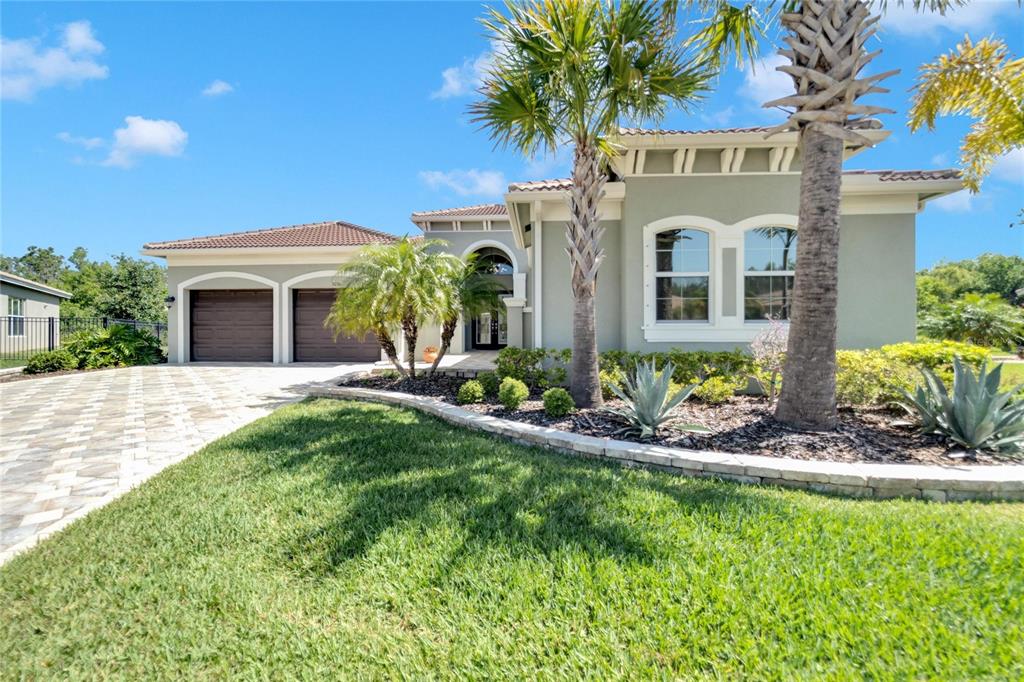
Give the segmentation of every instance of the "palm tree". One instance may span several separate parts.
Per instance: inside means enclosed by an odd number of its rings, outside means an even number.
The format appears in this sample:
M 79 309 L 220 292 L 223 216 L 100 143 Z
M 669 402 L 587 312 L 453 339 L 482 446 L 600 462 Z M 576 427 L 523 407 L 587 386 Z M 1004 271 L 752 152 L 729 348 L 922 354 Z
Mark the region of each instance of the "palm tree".
M 441 343 L 439 351 L 430 369 L 430 375 L 434 374 L 441 360 L 449 349 L 461 316 L 471 317 L 502 305 L 500 298 L 502 287 L 493 277 L 493 266 L 471 255 L 465 260 L 446 254 L 438 254 L 438 259 L 435 265 L 441 276 L 444 292 L 443 307 L 438 317 L 441 325 Z
M 416 379 L 416 345 L 419 328 L 426 322 L 438 318 L 446 304 L 445 283 L 441 275 L 445 269 L 436 248 L 444 243 L 437 240 L 412 240 L 404 238 L 394 244 L 366 246 L 357 257 L 339 267 L 336 279 L 338 294 L 324 324 L 333 330 L 335 335 L 344 334 L 360 336 L 370 333 L 374 334 L 388 358 L 400 373 L 411 379 Z M 401 364 L 391 332 L 396 327 L 403 331 L 406 354 L 406 367 Z
M 922 66 L 914 91 L 913 103 L 909 113 L 908 124 L 913 132 L 925 126 L 932 130 L 939 115 L 969 115 L 977 120 L 961 145 L 961 163 L 964 168 L 964 182 L 973 191 L 978 191 L 982 178 L 987 175 L 995 158 L 1024 145 L 1024 59 L 1010 59 L 1006 43 L 997 39 L 983 39 L 974 44 L 967 36 L 950 54 L 940 56 L 936 61 Z
M 494 62 L 480 89 L 482 100 L 470 106 L 470 112 L 500 146 L 516 148 L 527 155 L 555 150 L 561 143 L 574 145 L 573 185 L 569 198 L 570 219 L 566 229 L 574 300 L 571 390 L 577 406 L 590 407 L 602 403 L 598 374 L 595 299 L 598 271 L 603 258 L 598 208 L 607 176 L 605 166 L 612 149 L 608 139 L 626 119 L 638 122 L 661 119 L 668 103 L 686 106 L 705 89 L 713 72 L 706 62 L 689 60 L 675 40 L 675 3 L 658 4 L 649 0 L 626 0 L 616 3 L 593 0 L 530 0 L 524 3 L 507 3 L 504 14 L 491 8 L 483 21 L 497 47 Z

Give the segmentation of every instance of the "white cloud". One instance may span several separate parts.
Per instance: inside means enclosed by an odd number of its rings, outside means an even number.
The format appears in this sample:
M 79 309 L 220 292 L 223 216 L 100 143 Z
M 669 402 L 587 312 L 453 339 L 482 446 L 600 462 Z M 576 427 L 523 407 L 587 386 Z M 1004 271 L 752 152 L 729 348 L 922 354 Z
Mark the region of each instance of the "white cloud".
M 1024 184 L 1024 148 L 1017 148 L 1000 157 L 995 163 L 992 168 L 992 177 L 996 179 L 1020 184 Z
M 472 169 L 468 170 L 455 170 L 447 172 L 439 171 L 420 171 L 419 178 L 432 189 L 447 188 L 453 191 L 460 196 L 482 196 L 493 197 L 502 196 L 505 192 L 508 184 L 503 173 L 499 171 Z
M 949 164 L 949 156 L 945 153 L 940 153 L 931 157 L 931 161 L 932 165 L 939 166 L 945 166 Z
M 183 152 L 189 135 L 175 121 L 146 119 L 140 116 L 127 116 L 125 120 L 126 126 L 114 131 L 114 142 L 109 155 L 102 165 L 116 166 L 124 168 L 132 167 L 140 156 L 148 155 L 169 156 L 180 156 Z
M 233 86 L 229 83 L 220 79 L 216 79 L 210 83 L 207 87 L 202 90 L 202 95 L 209 97 L 213 97 L 223 95 L 231 92 L 234 90 Z
M 56 135 L 57 139 L 66 143 L 80 146 L 86 149 L 94 149 L 101 146 L 105 143 L 103 139 L 98 137 L 93 137 L 75 136 L 67 132 L 61 132 Z
M 703 113 L 699 116 L 705 124 L 720 128 L 728 126 L 732 121 L 735 115 L 735 108 L 730 105 L 723 109 L 715 112 Z
M 468 58 L 460 65 L 447 68 L 442 73 L 442 84 L 439 89 L 431 93 L 431 99 L 444 99 L 463 96 L 474 92 L 481 84 L 492 63 L 494 56 L 494 52 L 488 51 L 481 54 L 474 58 Z
M 930 203 L 937 208 L 946 212 L 961 213 L 970 211 L 974 208 L 973 203 L 974 197 L 966 190 L 959 191 L 939 198 Z
M 738 92 L 752 101 L 757 107 L 761 107 L 764 103 L 795 93 L 795 88 L 792 78 L 787 74 L 774 70 L 778 66 L 790 63 L 788 59 L 779 55 L 770 55 L 745 68 L 744 85 Z
M 30 101 L 39 90 L 59 86 L 74 87 L 88 80 L 107 78 L 109 72 L 108 67 L 97 62 L 96 57 L 106 49 L 95 37 L 89 21 L 76 21 L 64 26 L 59 46 L 44 47 L 39 38 L 12 40 L 0 37 L 0 95 L 4 99 Z
M 573 158 L 574 148 L 569 145 L 562 145 L 557 148 L 553 154 L 539 155 L 529 160 L 526 165 L 524 175 L 525 177 L 535 179 L 539 178 L 562 177 L 570 175 Z
M 884 34 L 898 34 L 906 36 L 934 37 L 944 30 L 961 37 L 964 33 L 975 34 L 983 33 L 997 27 L 1000 16 L 1005 13 L 1012 13 L 1018 10 L 1016 3 L 1011 0 L 977 0 L 961 7 L 954 7 L 944 15 L 937 12 L 916 12 L 911 3 L 907 2 L 900 6 L 890 1 L 881 21 Z

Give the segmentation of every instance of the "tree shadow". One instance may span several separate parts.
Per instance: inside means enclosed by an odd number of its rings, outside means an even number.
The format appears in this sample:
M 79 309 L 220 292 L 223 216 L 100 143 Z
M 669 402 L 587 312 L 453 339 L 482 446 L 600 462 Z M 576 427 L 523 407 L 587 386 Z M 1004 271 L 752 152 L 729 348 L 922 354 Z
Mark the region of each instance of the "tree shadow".
M 594 462 L 515 444 L 499 438 L 455 427 L 421 413 L 376 405 L 333 403 L 333 408 L 297 413 L 249 432 L 234 445 L 262 453 L 253 477 L 299 474 L 312 498 L 327 497 L 321 512 L 311 511 L 316 522 L 305 524 L 279 548 L 286 565 L 320 578 L 334 574 L 351 560 L 366 556 L 389 530 L 416 525 L 453 524 L 462 541 L 445 563 L 450 566 L 466 555 L 501 546 L 513 555 L 552 555 L 568 548 L 598 559 L 650 564 L 669 552 L 656 538 L 649 519 L 629 515 L 631 496 L 652 491 L 695 513 L 711 513 L 728 508 L 782 504 L 776 499 L 721 482 L 697 481 L 680 485 L 658 473 L 634 477 L 615 463 Z

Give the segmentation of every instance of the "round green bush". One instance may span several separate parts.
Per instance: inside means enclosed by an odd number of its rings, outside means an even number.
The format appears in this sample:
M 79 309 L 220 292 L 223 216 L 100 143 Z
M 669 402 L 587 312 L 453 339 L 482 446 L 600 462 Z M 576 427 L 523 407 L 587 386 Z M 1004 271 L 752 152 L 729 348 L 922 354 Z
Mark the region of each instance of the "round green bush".
M 480 373 L 476 378 L 482 387 L 486 396 L 496 396 L 498 393 L 501 381 L 501 377 L 495 372 L 489 371 Z
M 507 409 L 511 411 L 516 410 L 529 395 L 529 389 L 525 383 L 517 379 L 506 377 L 501 383 L 499 388 L 498 395 L 499 402 Z
M 457 393 L 457 403 L 464 404 L 477 403 L 482 401 L 484 397 L 484 388 L 479 381 L 471 379 L 461 385 Z
M 28 359 L 23 372 L 27 374 L 37 374 L 78 369 L 79 364 L 78 361 L 71 353 L 64 349 L 58 349 L 51 351 L 45 351 L 35 354 Z
M 556 418 L 564 417 L 575 410 L 575 404 L 573 399 L 568 391 L 562 388 L 555 387 L 547 390 L 543 393 L 542 398 L 545 412 L 549 417 Z
M 736 392 L 740 387 L 736 379 L 719 376 L 711 376 L 693 390 L 694 397 L 706 403 L 715 405 L 723 404 L 733 397 Z

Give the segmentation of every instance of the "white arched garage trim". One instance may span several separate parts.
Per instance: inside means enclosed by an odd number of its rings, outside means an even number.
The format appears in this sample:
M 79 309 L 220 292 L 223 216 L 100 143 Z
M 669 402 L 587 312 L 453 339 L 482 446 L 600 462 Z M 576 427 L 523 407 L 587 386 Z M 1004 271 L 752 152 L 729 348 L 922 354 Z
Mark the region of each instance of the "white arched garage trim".
M 296 276 L 284 282 L 281 286 L 284 299 L 283 332 L 282 352 L 285 363 L 293 362 L 292 334 L 293 328 L 293 308 L 294 302 L 291 292 L 295 285 L 309 280 L 325 278 L 333 278 L 336 274 L 336 270 L 321 270 Z
M 242 279 L 257 282 L 267 286 L 272 290 L 273 312 L 273 363 L 281 363 L 280 332 L 279 322 L 281 305 L 280 296 L 280 288 L 276 282 L 263 276 L 237 271 L 219 271 L 195 276 L 178 284 L 176 297 L 177 305 L 177 357 L 179 363 L 189 362 L 185 347 L 185 306 L 184 293 L 194 285 L 204 281 L 222 278 Z

